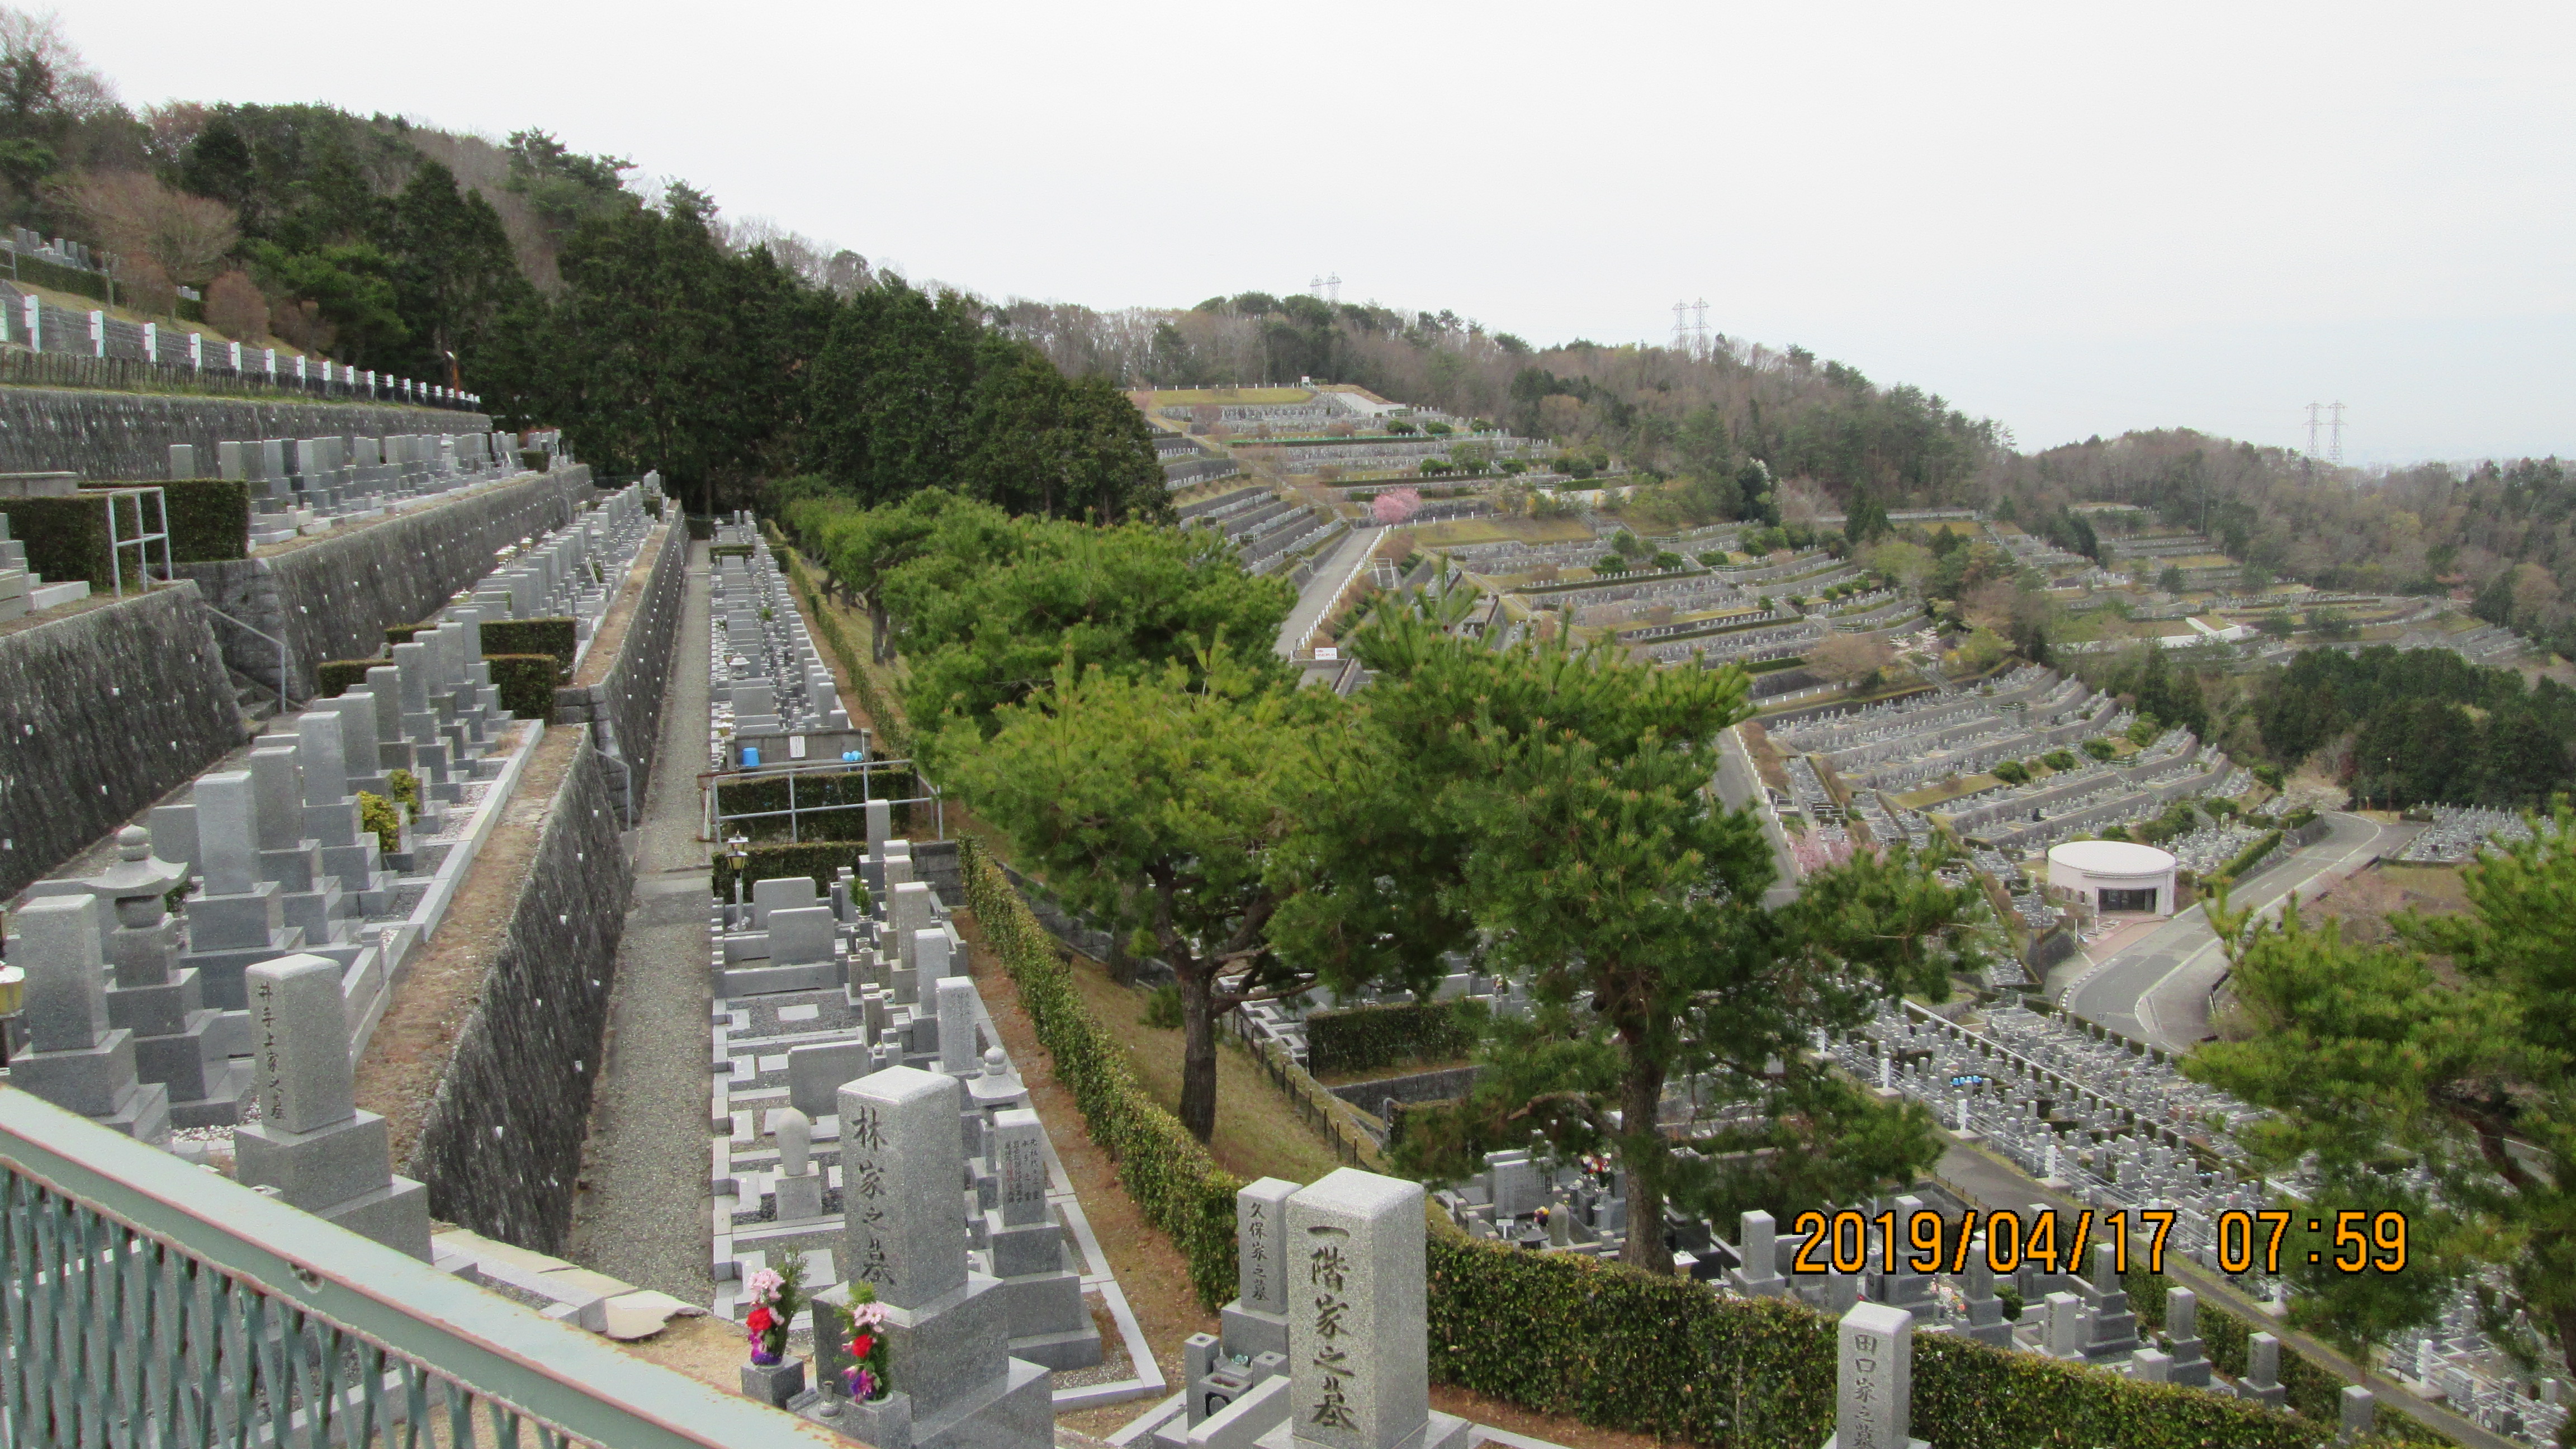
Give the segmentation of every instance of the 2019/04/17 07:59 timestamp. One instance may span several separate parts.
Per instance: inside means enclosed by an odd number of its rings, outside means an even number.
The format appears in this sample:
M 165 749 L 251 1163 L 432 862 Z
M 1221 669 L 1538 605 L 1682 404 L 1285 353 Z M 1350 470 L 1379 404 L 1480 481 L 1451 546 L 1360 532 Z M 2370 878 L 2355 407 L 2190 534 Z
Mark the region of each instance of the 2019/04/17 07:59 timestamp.
M 2026 1226 L 2020 1215 L 1969 1210 L 1954 1219 L 1932 1211 L 1916 1211 L 1901 1225 L 1894 1210 L 1869 1216 L 1852 1209 L 1828 1215 L 1815 1209 L 1796 1215 L 1790 1230 L 1805 1240 L 1793 1256 L 1793 1274 L 1856 1273 L 1868 1268 L 1871 1227 L 1878 1228 L 1883 1272 L 1960 1272 L 1966 1269 L 1974 1240 L 1982 1227 L 1984 1263 L 1996 1273 L 2010 1273 L 2031 1262 L 2058 1273 L 2077 1273 L 2090 1242 L 2097 1236 L 2113 1246 L 2115 1271 L 2129 1272 L 2134 1217 L 2147 1271 L 2160 1273 L 2175 1214 L 2165 1209 L 2098 1214 L 2088 1208 L 2061 1229 L 2059 1212 L 2037 1213 Z M 2306 1219 L 2308 1233 L 2331 1232 L 2331 1245 L 2306 1252 L 2306 1261 L 2347 1273 L 2403 1271 L 2408 1259 L 2408 1224 L 2403 1212 L 2346 1210 Z M 2215 1266 L 2226 1273 L 2280 1273 L 2286 1233 L 2298 1216 L 2288 1211 L 2225 1211 L 2216 1220 Z

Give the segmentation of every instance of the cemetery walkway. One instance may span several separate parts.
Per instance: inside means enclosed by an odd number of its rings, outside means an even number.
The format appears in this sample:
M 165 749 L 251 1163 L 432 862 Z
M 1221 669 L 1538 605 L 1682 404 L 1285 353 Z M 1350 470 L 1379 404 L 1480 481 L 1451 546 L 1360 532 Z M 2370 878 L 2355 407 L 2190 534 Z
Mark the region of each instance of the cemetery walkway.
M 701 821 L 698 777 L 707 752 L 709 617 L 708 543 L 692 542 L 656 761 L 636 839 L 635 882 L 622 937 L 608 1029 L 568 1259 L 622 1280 L 702 1305 L 711 1301 L 708 1026 L 712 990 L 706 967 L 708 852 L 698 837 Z
M 2060 999 L 2070 1011 L 2130 1038 L 2183 1052 L 2210 1034 L 2209 997 L 2226 972 L 2224 957 L 2200 907 L 2194 906 L 2099 963 L 2071 957 Z M 2328 813 L 2329 836 L 2292 853 L 2288 860 L 2254 876 L 2232 897 L 2235 907 L 2256 906 L 2266 918 L 2277 916 L 2279 903 L 2295 891 L 2302 901 L 2314 898 L 2377 858 L 2394 853 L 2404 841 L 2408 828 L 2378 824 L 2356 814 Z
M 1356 565 L 1376 546 L 1383 530 L 1369 525 L 1352 529 L 1325 559 L 1319 561 L 1290 614 L 1281 626 L 1275 650 L 1281 658 L 1291 658 L 1302 641 L 1323 619 L 1347 583 Z

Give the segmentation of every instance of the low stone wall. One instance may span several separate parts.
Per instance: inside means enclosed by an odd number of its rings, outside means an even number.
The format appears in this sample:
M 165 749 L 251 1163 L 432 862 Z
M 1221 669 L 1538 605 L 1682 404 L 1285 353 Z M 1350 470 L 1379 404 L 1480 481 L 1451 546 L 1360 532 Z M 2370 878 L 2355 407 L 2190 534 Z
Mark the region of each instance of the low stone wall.
M 185 584 L 17 624 L 0 633 L 0 900 L 13 895 L 233 749 L 242 739 L 241 716 L 195 588 Z
M 631 825 L 644 800 L 660 736 L 661 713 L 671 669 L 682 609 L 689 542 L 683 531 L 666 525 L 628 576 L 633 595 L 613 606 L 572 684 L 556 689 L 554 719 L 557 724 L 592 724 L 591 741 L 601 752 L 624 823 Z
M 496 549 L 567 523 L 591 492 L 589 469 L 577 465 L 517 478 L 480 493 L 352 527 L 245 560 L 177 565 L 177 572 L 198 582 L 210 607 L 250 628 L 217 617 L 211 625 L 229 667 L 275 690 L 281 663 L 276 645 L 251 633 L 251 628 L 286 641 L 287 690 L 300 700 L 314 692 L 316 666 L 330 660 L 382 657 L 385 627 L 420 621 L 494 567 Z
M 76 472 L 92 480 L 155 481 L 168 478 L 170 445 L 195 445 L 202 461 L 211 468 L 217 442 L 281 438 L 487 432 L 493 427 L 487 414 L 384 404 L 338 403 L 63 389 L 0 387 L 0 472 Z
M 584 738 L 572 737 L 572 758 L 544 807 L 538 842 L 519 883 L 505 930 L 483 970 L 481 985 L 425 1111 L 406 1171 L 429 1187 L 432 1215 L 519 1246 L 553 1253 L 567 1234 L 632 878 L 601 759 Z M 513 815 L 537 803 L 514 799 Z
M 1419 1072 L 1330 1086 L 1326 1089 L 1334 1096 L 1370 1115 L 1378 1115 L 1385 1100 L 1391 1097 L 1405 1105 L 1454 1100 L 1472 1090 L 1485 1068 L 1472 1065 Z

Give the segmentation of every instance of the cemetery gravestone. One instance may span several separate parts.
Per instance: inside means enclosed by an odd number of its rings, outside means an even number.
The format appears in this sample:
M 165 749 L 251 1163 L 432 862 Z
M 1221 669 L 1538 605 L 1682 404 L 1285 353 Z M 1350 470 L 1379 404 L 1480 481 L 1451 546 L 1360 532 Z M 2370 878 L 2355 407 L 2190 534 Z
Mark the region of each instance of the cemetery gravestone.
M 219 1014 L 204 1007 L 198 973 L 177 967 L 176 922 L 167 914 L 166 895 L 185 878 L 182 868 L 154 856 L 148 831 L 129 826 L 119 834 L 119 862 L 103 873 L 77 882 L 109 909 L 113 922 L 103 954 L 113 969 L 114 981 L 105 989 L 110 1025 L 132 1031 L 140 1080 L 167 1086 L 173 1127 L 219 1126 L 233 1122 L 250 1079 L 248 1069 L 232 1065 L 214 1031 Z
M 1292 1196 L 1287 1205 L 1290 1294 L 1290 1412 L 1288 1421 L 1260 1437 L 1262 1449 L 1463 1449 L 1473 1433 L 1467 1422 L 1428 1409 L 1424 1194 L 1421 1185 L 1343 1167 Z
M 1839 1318 L 1837 1329 L 1836 1433 L 1825 1442 L 1825 1449 L 1924 1449 L 1924 1442 L 1910 1437 L 1910 1378 L 1913 1314 L 1886 1304 L 1857 1304 Z
M 776 1218 L 783 1220 L 808 1219 L 823 1215 L 824 1174 L 816 1170 L 810 1158 L 811 1124 L 806 1114 L 791 1106 L 778 1113 L 772 1130 L 779 1148 L 779 1165 L 774 1184 Z
M 960 1119 L 962 1091 L 953 1077 L 896 1066 L 846 1084 L 838 1092 L 845 1225 L 837 1263 L 845 1284 L 820 1297 L 846 1309 L 849 1284 L 867 1282 L 888 1310 L 883 1328 L 896 1395 L 875 1404 L 852 1404 L 825 1421 L 882 1449 L 890 1443 L 920 1449 L 1049 1449 L 1054 1435 L 1048 1370 L 1009 1355 L 1003 1302 L 994 1277 L 970 1271 L 960 1191 L 965 1165 Z
M 1080 1276 L 1067 1266 L 1061 1226 L 1051 1216 L 1047 1201 L 1049 1181 L 1044 1130 L 1035 1111 L 1017 1107 L 994 1114 L 989 1136 L 995 1183 L 995 1206 L 984 1211 L 986 1247 L 1011 1331 L 1009 1352 L 1014 1357 L 1061 1371 L 1095 1367 L 1102 1359 L 1101 1337 L 1084 1304 Z
M 428 1201 L 425 1186 L 390 1172 L 388 1131 L 384 1118 L 357 1108 L 340 966 L 327 958 L 300 953 L 252 965 L 246 972 L 261 1119 L 235 1129 L 236 1179 L 245 1185 L 273 1187 L 281 1200 L 425 1261 L 430 1257 Z
M 166 1086 L 139 1082 L 132 1030 L 110 1025 L 95 898 L 85 893 L 35 897 L 11 917 L 10 960 L 26 972 L 20 1005 L 28 1050 L 12 1059 L 10 1085 L 143 1142 L 166 1147 L 169 1137 L 169 1096 Z

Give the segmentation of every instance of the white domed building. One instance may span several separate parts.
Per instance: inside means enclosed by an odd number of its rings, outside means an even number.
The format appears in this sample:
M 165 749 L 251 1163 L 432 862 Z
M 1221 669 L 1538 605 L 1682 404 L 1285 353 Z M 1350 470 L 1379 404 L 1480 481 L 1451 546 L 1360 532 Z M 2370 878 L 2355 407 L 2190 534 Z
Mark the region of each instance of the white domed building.
M 2049 893 L 2096 915 L 2170 916 L 2174 913 L 2177 859 L 2173 854 L 2152 846 L 2120 841 L 2086 840 L 2057 845 L 2047 851 Z

